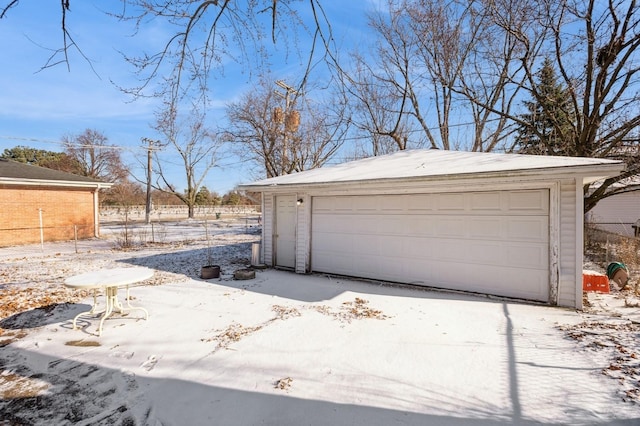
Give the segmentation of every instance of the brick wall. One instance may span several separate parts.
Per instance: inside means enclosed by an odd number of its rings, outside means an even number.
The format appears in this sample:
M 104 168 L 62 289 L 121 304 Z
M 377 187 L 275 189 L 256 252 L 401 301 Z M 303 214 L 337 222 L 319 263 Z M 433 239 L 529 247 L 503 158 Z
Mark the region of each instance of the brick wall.
M 0 185 L 0 246 L 8 246 L 40 242 L 40 222 L 39 209 L 42 209 L 42 222 L 44 241 L 73 240 L 76 228 L 78 239 L 94 237 L 94 208 L 93 189 L 81 189 L 38 186 L 22 186 Z

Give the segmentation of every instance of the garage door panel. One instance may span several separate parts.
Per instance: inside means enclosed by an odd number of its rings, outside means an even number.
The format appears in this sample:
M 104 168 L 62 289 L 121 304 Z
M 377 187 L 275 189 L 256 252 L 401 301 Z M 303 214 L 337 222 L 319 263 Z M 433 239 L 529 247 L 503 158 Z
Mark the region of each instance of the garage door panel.
M 380 234 L 393 235 L 406 235 L 407 228 L 405 221 L 401 215 L 384 215 L 377 220 L 379 232 Z
M 313 208 L 314 212 L 319 213 L 326 213 L 332 211 L 335 203 L 334 198 L 324 197 L 316 197 L 313 201 Z
M 384 280 L 403 282 L 546 301 L 548 297 L 549 271 L 548 190 L 501 191 L 449 194 L 424 194 L 393 196 L 360 196 L 314 197 L 312 201 L 312 225 L 311 258 L 312 270 Z
M 503 236 L 503 221 L 501 217 L 472 217 L 467 221 L 469 230 L 468 237 L 475 239 L 501 239 Z
M 354 256 L 364 253 L 380 256 L 380 251 L 381 247 L 380 242 L 380 236 L 376 235 L 370 235 L 363 234 L 354 236 L 353 242 Z
M 509 266 L 512 266 L 542 270 L 548 270 L 548 252 L 546 247 L 542 246 L 538 246 L 508 245 L 505 255 Z
M 408 216 L 404 221 L 407 231 L 404 233 L 409 236 L 426 237 L 431 237 L 435 236 L 436 230 L 436 225 L 435 221 L 425 220 L 423 216 Z
M 377 220 L 376 216 L 368 215 L 347 215 L 348 221 L 346 226 L 349 232 L 357 234 L 370 234 L 372 229 L 376 230 L 376 234 L 382 225 L 380 220 Z
M 529 241 L 548 242 L 549 238 L 549 228 L 548 217 L 517 217 L 515 218 L 510 218 L 507 222 L 507 233 L 506 238 L 513 240 Z
M 464 258 L 464 253 L 463 255 L 464 248 L 461 247 L 459 241 L 454 241 L 447 239 L 440 239 L 438 240 L 434 240 L 435 247 L 437 247 L 437 254 L 435 255 L 435 259 L 446 261 L 458 261 Z
M 504 256 L 504 244 L 498 241 L 472 241 L 467 244 L 464 256 L 459 258 L 459 262 L 466 262 L 474 264 L 498 265 L 503 263 L 502 257 Z
M 412 212 L 422 212 L 431 211 L 435 209 L 434 202 L 434 194 L 418 194 L 411 197 L 409 197 L 406 203 L 407 209 Z
M 408 259 L 385 263 L 379 263 L 374 256 L 358 256 L 356 262 L 359 266 L 355 270 L 352 265 L 348 265 L 342 260 L 338 260 L 338 273 L 363 277 L 378 280 L 385 280 L 438 287 L 447 289 L 486 293 L 537 300 L 545 300 L 548 294 L 547 287 L 548 278 L 545 272 L 536 270 L 523 273 L 523 269 L 501 265 L 464 264 L 459 262 L 448 262 L 444 261 L 425 263 L 412 262 Z
M 435 217 L 436 223 L 436 233 L 438 237 L 442 237 L 463 238 L 467 236 L 467 222 L 464 218 L 448 217 Z
M 472 209 L 477 211 L 481 211 L 500 212 L 502 209 L 502 194 L 499 192 L 494 192 L 490 193 L 474 193 L 470 195 Z
M 389 258 L 401 257 L 404 251 L 404 241 L 393 236 L 386 235 L 388 236 L 380 236 L 378 241 L 379 245 L 379 254 L 384 257 Z
M 461 268 L 465 270 L 466 274 L 471 276 L 470 280 L 462 283 L 467 291 L 479 291 L 476 289 L 481 288 L 484 293 L 538 300 L 546 300 L 548 296 L 547 283 L 548 281 L 547 274 L 540 271 L 527 271 L 519 268 L 504 266 L 499 268 L 488 265 L 465 265 Z
M 504 192 L 507 200 L 507 209 L 514 212 L 519 211 L 525 211 L 533 213 L 536 212 L 540 214 L 547 214 L 549 206 L 549 201 L 548 192 L 540 190 L 541 191 L 514 191 Z
M 320 249 L 319 251 L 328 251 L 348 254 L 353 252 L 352 242 L 354 237 L 350 234 L 331 233 L 321 234 L 317 233 L 314 237 L 314 242 L 317 247 L 329 247 L 324 250 Z
M 356 200 L 352 197 L 337 197 L 331 201 L 334 202 L 329 206 L 331 210 L 339 212 L 348 212 L 354 210 L 354 203 Z M 358 203 L 361 203 L 362 201 L 358 199 Z
M 414 259 L 433 259 L 435 255 L 435 249 L 438 247 L 433 238 L 415 236 L 413 237 L 408 237 L 403 239 L 401 256 L 404 257 Z
M 377 196 L 379 209 L 382 212 L 388 212 L 393 214 L 406 209 L 406 197 L 402 196 L 395 196 L 391 195 L 387 196 Z
M 466 198 L 464 194 L 436 194 L 437 205 L 437 209 L 441 211 L 461 211 L 465 210 L 466 202 Z
M 340 274 L 349 275 L 353 275 L 351 271 L 353 270 L 353 261 L 351 257 L 341 256 L 337 255 L 333 253 L 325 253 L 318 254 L 318 261 L 325 262 L 330 262 L 333 266 L 335 273 Z

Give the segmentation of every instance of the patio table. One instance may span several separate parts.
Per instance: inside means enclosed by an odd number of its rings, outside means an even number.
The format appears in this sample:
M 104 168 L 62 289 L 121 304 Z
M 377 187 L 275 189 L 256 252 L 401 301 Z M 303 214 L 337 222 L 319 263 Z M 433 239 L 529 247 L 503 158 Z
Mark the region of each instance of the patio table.
M 123 313 L 128 310 L 141 310 L 145 315 L 145 320 L 148 319 L 148 312 L 145 308 L 139 307 L 131 306 L 129 289 L 130 285 L 143 281 L 152 277 L 155 272 L 151 269 L 143 267 L 122 267 L 118 268 L 105 269 L 88 272 L 70 277 L 65 280 L 64 284 L 68 287 L 76 289 L 93 290 L 93 303 L 91 310 L 80 313 L 73 318 L 73 328 L 76 329 L 77 320 L 81 317 L 102 314 L 99 324 L 98 331 L 98 336 L 101 335 L 104 322 L 113 312 L 114 310 Z M 98 290 L 103 290 L 105 295 L 105 303 L 104 310 L 98 310 L 97 294 Z M 126 308 L 118 299 L 118 290 L 121 286 L 126 288 Z

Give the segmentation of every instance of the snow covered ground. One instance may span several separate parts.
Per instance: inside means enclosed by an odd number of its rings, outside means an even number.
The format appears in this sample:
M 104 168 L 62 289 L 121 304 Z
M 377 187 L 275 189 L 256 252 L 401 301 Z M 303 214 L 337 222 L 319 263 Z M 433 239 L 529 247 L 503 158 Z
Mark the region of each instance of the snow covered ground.
M 134 226 L 132 247 L 123 248 L 122 227 L 103 227 L 104 238 L 77 252 L 73 242 L 0 249 L 0 425 L 413 425 L 566 424 L 579 425 L 640 424 L 640 310 L 637 297 L 630 292 L 589 293 L 584 312 L 502 299 L 317 275 L 302 275 L 270 269 L 257 271 L 254 280 L 233 280 L 233 272 L 250 264 L 252 243 L 260 242 L 259 228 L 243 219 L 208 222 L 188 221 L 166 224 L 154 229 L 153 239 L 143 225 Z M 75 331 L 70 324 L 76 314 L 89 309 L 92 299 L 88 293 L 64 288 L 64 278 L 89 270 L 134 265 L 154 268 L 154 277 L 131 290 L 132 304 L 146 307 L 151 315 L 146 322 L 136 311 L 106 319 L 102 336 L 96 336 L 97 320 L 83 320 Z M 210 258 L 222 268 L 220 279 L 201 280 L 200 269 Z

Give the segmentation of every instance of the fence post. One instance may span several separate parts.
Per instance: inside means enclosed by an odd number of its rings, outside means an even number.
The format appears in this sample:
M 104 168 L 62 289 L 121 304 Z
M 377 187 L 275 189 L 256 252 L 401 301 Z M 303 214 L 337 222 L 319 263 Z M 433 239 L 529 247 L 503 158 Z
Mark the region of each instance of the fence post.
M 75 252 L 77 255 L 78 251 L 78 238 L 77 225 L 74 225 L 74 238 Z

